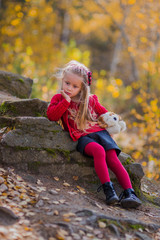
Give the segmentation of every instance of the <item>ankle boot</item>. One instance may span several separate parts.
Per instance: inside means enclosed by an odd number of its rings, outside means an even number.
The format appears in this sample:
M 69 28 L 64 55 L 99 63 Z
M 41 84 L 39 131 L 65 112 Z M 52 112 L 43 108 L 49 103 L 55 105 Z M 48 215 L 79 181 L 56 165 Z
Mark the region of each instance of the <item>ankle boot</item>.
M 119 198 L 120 199 L 119 201 L 122 207 L 125 208 L 136 208 L 142 204 L 142 203 L 135 193 L 133 189 L 129 188 L 125 190 L 121 193 L 121 194 Z
M 113 187 L 113 186 L 112 182 L 107 182 L 103 184 L 97 189 L 98 193 L 101 189 L 102 187 L 104 192 L 104 193 L 106 196 L 106 202 L 108 205 L 112 205 L 118 203 L 119 199 Z

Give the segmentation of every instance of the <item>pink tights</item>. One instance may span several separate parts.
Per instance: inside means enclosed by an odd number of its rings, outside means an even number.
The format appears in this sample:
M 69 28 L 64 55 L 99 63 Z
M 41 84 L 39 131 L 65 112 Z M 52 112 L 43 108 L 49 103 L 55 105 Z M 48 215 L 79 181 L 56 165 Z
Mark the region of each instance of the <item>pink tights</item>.
M 95 142 L 91 142 L 86 145 L 85 150 L 84 150 L 86 154 L 93 157 L 94 159 L 94 164 L 95 170 L 102 184 L 103 184 L 106 182 L 110 182 L 109 172 L 108 171 L 108 166 L 111 170 L 116 176 L 119 182 L 123 189 L 133 188 L 132 187 L 132 186 L 129 176 L 127 172 L 123 166 L 118 158 L 115 150 L 113 149 L 108 150 L 105 152 L 104 148 L 99 144 Z

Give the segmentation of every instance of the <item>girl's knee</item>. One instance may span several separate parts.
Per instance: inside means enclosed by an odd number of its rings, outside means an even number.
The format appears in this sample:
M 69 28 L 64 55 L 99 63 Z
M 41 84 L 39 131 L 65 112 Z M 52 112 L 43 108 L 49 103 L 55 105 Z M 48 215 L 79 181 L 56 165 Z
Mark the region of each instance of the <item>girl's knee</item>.
M 106 155 L 104 148 L 99 144 L 95 144 L 94 147 L 94 154 L 99 156 L 99 158 L 107 156 Z

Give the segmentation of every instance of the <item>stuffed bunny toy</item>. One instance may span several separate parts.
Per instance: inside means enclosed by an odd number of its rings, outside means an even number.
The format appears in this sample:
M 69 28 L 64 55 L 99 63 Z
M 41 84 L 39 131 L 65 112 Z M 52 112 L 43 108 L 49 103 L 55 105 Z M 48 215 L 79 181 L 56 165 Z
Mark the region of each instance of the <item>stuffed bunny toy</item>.
M 100 126 L 106 129 L 111 135 L 114 134 L 120 133 L 121 131 L 125 131 L 126 129 L 126 124 L 122 119 L 121 121 L 121 117 L 117 114 L 112 112 L 107 112 L 107 113 L 100 115 L 99 119 L 98 117 L 98 122 Z

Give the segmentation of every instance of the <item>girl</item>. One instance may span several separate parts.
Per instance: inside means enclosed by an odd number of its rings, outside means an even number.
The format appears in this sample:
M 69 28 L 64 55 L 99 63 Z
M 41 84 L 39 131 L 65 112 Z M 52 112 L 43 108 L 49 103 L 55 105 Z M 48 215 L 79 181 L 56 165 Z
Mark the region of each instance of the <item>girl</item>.
M 61 119 L 64 129 L 69 132 L 73 141 L 78 141 L 77 150 L 83 154 L 93 157 L 95 170 L 102 184 L 98 191 L 102 188 L 106 197 L 106 203 L 112 205 L 120 202 L 121 206 L 125 208 L 136 208 L 142 203 L 137 197 L 132 187 L 129 175 L 117 157 L 121 151 L 117 145 L 106 130 L 98 125 L 97 121 L 99 116 L 107 112 L 107 110 L 100 104 L 96 95 L 90 95 L 91 73 L 87 67 L 76 61 L 70 61 L 62 70 L 61 74 L 62 82 L 61 93 L 54 95 L 47 110 L 48 119 L 52 121 L 57 121 Z M 108 171 L 108 167 L 114 172 L 120 184 L 124 190 L 119 199 L 110 180 Z

